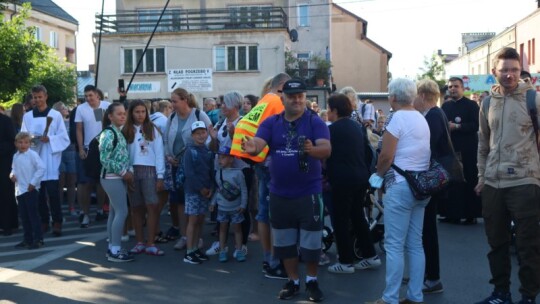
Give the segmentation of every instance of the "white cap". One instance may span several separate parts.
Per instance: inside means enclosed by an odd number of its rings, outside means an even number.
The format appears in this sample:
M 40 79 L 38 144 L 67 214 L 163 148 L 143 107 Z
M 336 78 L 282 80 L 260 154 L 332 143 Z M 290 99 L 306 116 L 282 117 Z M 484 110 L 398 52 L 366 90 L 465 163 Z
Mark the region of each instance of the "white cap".
M 207 129 L 206 126 L 203 121 L 198 121 L 194 122 L 191 126 L 191 128 L 192 134 L 195 130 L 200 129 L 205 129 L 205 130 Z

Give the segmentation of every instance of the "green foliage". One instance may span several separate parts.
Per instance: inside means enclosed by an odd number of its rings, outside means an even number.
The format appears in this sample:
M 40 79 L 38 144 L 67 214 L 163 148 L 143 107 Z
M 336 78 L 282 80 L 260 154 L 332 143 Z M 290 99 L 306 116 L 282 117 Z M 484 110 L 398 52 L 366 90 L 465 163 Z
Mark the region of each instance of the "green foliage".
M 29 15 L 31 8 L 29 4 L 25 3 L 22 10 L 10 20 L 0 22 L 0 74 L 4 80 L 0 82 L 0 101 L 4 107 L 10 108 L 12 104 L 23 101 L 25 96 L 35 84 L 42 84 L 47 88 L 49 97 L 48 102 L 51 106 L 56 101 L 63 101 L 68 104 L 74 100 L 77 75 L 74 68 L 58 58 L 54 50 L 34 38 L 35 27 L 26 27 L 25 22 Z
M 287 49 L 285 52 L 285 73 L 289 75 L 290 77 L 294 78 L 299 76 L 298 74 L 299 62 L 298 64 L 299 59 L 289 50 Z
M 317 56 L 313 56 L 312 58 L 312 62 L 316 63 L 317 68 L 315 70 L 315 78 L 318 79 L 323 79 L 324 81 L 328 81 L 329 74 L 329 70 L 332 66 L 332 63 L 324 58 Z
M 446 81 L 445 79 L 440 79 L 443 74 L 445 70 L 442 62 L 444 61 L 444 56 L 440 57 L 435 51 L 429 58 L 425 57 L 423 62 L 424 66 L 420 68 L 421 74 L 417 75 L 417 80 L 425 79 L 429 79 L 433 80 L 438 83 L 439 87 L 441 88 L 445 85 Z

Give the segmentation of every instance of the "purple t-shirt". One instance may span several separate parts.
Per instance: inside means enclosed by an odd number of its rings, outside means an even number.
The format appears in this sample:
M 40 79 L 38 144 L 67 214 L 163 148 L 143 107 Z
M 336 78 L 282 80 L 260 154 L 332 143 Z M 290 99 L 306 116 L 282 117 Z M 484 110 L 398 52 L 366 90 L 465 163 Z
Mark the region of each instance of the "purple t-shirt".
M 295 121 L 289 122 L 284 119 L 283 113 L 269 117 L 259 126 L 256 136 L 266 141 L 270 149 L 271 162 L 269 168 L 271 177 L 270 186 L 270 192 L 277 195 L 288 198 L 296 198 L 314 194 L 318 194 L 322 192 L 322 176 L 321 161 L 309 156 L 307 157 L 308 169 L 306 173 L 300 167 L 300 159 L 298 151 L 298 137 L 303 136 L 311 141 L 315 145 L 316 140 L 321 139 L 330 139 L 328 126 L 315 114 L 310 111 L 306 110 L 302 116 Z

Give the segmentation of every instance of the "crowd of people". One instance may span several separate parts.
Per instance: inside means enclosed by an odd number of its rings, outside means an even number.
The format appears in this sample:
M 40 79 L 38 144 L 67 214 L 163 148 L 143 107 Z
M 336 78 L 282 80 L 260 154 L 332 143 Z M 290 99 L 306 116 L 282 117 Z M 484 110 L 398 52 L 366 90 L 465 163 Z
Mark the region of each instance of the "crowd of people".
M 231 91 L 216 98 L 206 98 L 200 111 L 195 95 L 182 88 L 175 89 L 169 99 L 153 103 L 136 100 L 111 103 L 103 100 L 98 89 L 90 85 L 85 88 L 85 102 L 70 111 L 63 102 L 47 105 L 47 89 L 40 84 L 32 88 L 32 106 L 26 110 L 22 104 L 13 106 L 12 119 L 0 114 L 0 153 L 1 187 L 4 198 L 1 208 L 0 227 L 7 236 L 22 223 L 24 239 L 14 247 L 34 249 L 44 246 L 44 234 L 50 230 L 53 236 L 62 236 L 64 187 L 70 214 L 78 216 L 83 230 L 91 224 L 89 213 L 91 194 L 95 193 L 97 204 L 96 221 L 107 219 L 107 260 L 113 262 L 130 262 L 140 253 L 161 257 L 165 253 L 160 244 L 175 241 L 174 250 L 183 251 L 184 263 L 199 265 L 215 255 L 219 262 L 227 262 L 230 257 L 239 262 L 247 260 L 249 240 L 259 241 L 263 250 L 262 266 L 265 277 L 288 280 L 278 294 L 279 299 L 291 299 L 300 292 L 299 259 L 305 263 L 305 285 L 308 300 L 318 302 L 325 299 L 317 278 L 319 266 L 329 263 L 328 257 L 320 250 L 325 214 L 329 214 L 337 245 L 336 262 L 326 267 L 330 273 L 343 274 L 378 267 L 383 263 L 375 250 L 370 229 L 366 194 L 376 188 L 375 197 L 384 206 L 386 286 L 380 299 L 370 303 L 424 303 L 424 294 L 444 292 L 440 273 L 437 221 L 459 224 L 475 224 L 482 214 L 491 251 L 488 255 L 494 293 L 480 303 L 512 303 L 509 291 L 511 234 L 515 232 L 518 255 L 520 259 L 521 303 L 534 303 L 540 287 L 540 232 L 539 224 L 540 169 L 537 114 L 525 105 L 525 93 L 532 88 L 528 80 L 519 80 L 520 58 L 515 50 L 506 48 L 495 57 L 494 72 L 499 83 L 493 87 L 484 111 L 476 102 L 464 97 L 463 81 L 457 77 L 448 79 L 448 100 L 438 107 L 441 92 L 437 83 L 431 80 L 393 79 L 388 86 L 390 113 L 377 110 L 371 104 L 360 101 L 354 88 L 347 87 L 329 97 L 326 109 L 321 110 L 318 103 L 307 100 L 305 83 L 280 73 L 265 83 L 260 98 Z M 462 164 L 463 180 L 451 183 L 447 190 L 423 199 L 416 198 L 401 171 L 420 172 L 428 170 L 431 160 L 437 161 L 454 154 Z M 215 223 L 215 239 L 204 249 L 203 224 L 207 217 Z M 132 249 L 122 248 L 128 225 L 135 231 L 136 244 Z M 168 205 L 172 224 L 165 232 L 161 232 L 160 213 Z M 378 151 L 378 159 L 375 169 L 367 162 L 370 147 Z M 362 257 L 358 260 L 354 254 L 352 239 L 357 238 Z M 406 297 L 400 299 L 399 290 L 404 281 L 407 285 Z M 229 245 L 228 232 L 232 225 L 234 239 Z M 405 259 L 409 266 L 405 275 Z M 511 220 L 516 229 L 509 229 Z

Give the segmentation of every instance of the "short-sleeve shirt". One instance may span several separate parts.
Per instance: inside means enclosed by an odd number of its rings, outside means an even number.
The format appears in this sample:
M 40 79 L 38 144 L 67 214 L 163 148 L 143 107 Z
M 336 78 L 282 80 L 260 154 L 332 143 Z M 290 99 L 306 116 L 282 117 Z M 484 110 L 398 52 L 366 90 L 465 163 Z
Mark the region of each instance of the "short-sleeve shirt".
M 325 123 L 316 115 L 311 113 L 311 111 L 305 111 L 303 115 L 298 119 L 292 122 L 285 121 L 283 113 L 269 117 L 259 126 L 256 136 L 266 141 L 270 149 L 270 155 L 272 159 L 269 168 L 271 177 L 270 186 L 270 192 L 279 196 L 290 198 L 296 198 L 314 194 L 318 194 L 322 192 L 322 176 L 321 161 L 309 156 L 307 158 L 308 168 L 308 172 L 305 172 L 300 169 L 300 162 L 298 141 L 299 136 L 304 136 L 315 144 L 316 140 L 321 139 L 330 140 L 329 130 Z
M 90 106 L 88 102 L 86 102 L 78 106 L 75 117 L 75 123 L 83 123 L 84 133 L 84 146 L 88 147 L 91 140 L 99 134 L 102 130 L 102 121 L 105 114 L 105 110 L 109 107 L 110 103 L 106 101 L 101 101 L 97 109 L 102 109 L 101 114 L 96 114 L 94 110 Z
M 394 160 L 395 165 L 404 170 L 419 171 L 423 171 L 428 169 L 431 152 L 430 151 L 430 132 L 428 124 L 422 114 L 417 111 L 400 110 L 394 113 L 392 119 L 385 130 L 398 139 Z M 395 177 L 395 182 L 399 182 L 406 179 L 397 173 Z

